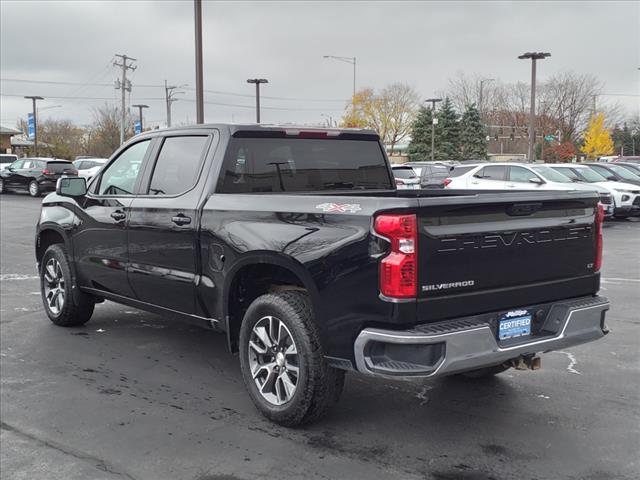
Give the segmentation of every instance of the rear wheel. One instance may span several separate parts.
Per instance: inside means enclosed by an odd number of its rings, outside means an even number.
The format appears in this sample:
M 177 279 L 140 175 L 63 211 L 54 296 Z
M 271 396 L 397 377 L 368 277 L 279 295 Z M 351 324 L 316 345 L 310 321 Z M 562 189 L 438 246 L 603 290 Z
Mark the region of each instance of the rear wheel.
M 84 325 L 91 317 L 94 309 L 94 300 L 88 295 L 79 291 L 73 292 L 73 280 L 72 273 L 64 247 L 58 243 L 48 247 L 43 257 L 40 270 L 41 293 L 45 310 L 49 318 L 55 325 L 67 327 Z
M 40 188 L 38 182 L 34 180 L 32 180 L 29 184 L 29 193 L 32 197 L 36 197 L 40 196 Z
M 321 417 L 338 399 L 342 391 L 344 382 L 344 371 L 329 367 L 326 362 L 308 296 L 305 292 L 290 291 L 281 293 L 261 295 L 251 304 L 245 315 L 240 332 L 240 359 L 244 382 L 253 402 L 261 413 L 274 422 L 290 427 L 313 421 Z

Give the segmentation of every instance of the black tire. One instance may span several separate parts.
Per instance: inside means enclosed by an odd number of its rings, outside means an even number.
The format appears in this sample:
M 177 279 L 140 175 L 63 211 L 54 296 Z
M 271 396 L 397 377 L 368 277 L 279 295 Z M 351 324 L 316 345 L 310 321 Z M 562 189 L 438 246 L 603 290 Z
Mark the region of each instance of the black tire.
M 240 331 L 240 342 L 239 349 L 241 368 L 245 385 L 257 409 L 266 417 L 283 426 L 292 427 L 317 420 L 339 399 L 343 389 L 345 372 L 328 366 L 325 359 L 318 328 L 314 321 L 313 314 L 308 295 L 300 291 L 289 291 L 281 293 L 265 294 L 253 301 L 245 314 Z M 286 326 L 294 342 L 297 353 L 295 359 L 298 370 L 295 392 L 286 403 L 277 405 L 267 400 L 261 393 L 252 375 L 249 354 L 249 342 L 254 334 L 254 327 L 267 317 L 274 317 Z M 274 364 L 277 357 L 273 357 Z
M 31 197 L 39 197 L 41 192 L 40 191 L 40 187 L 37 181 L 36 180 L 32 180 L 29 184 L 28 190 Z
M 92 297 L 74 288 L 75 283 L 71 267 L 64 247 L 60 244 L 53 244 L 45 251 L 40 268 L 40 278 L 41 294 L 46 314 L 55 325 L 66 327 L 82 326 L 91 318 L 95 304 Z M 51 294 L 47 299 L 47 292 L 52 293 L 51 283 L 47 279 L 50 275 L 45 271 L 49 265 L 53 266 L 57 264 L 59 268 L 59 273 L 63 282 L 63 295 L 61 307 L 58 308 Z
M 4 182 L 4 180 L 2 179 L 0 179 L 0 194 L 1 194 L 5 193 Z
M 501 373 L 502 373 L 511 368 L 510 365 L 502 364 L 469 371 L 460 374 L 458 375 L 465 378 L 474 379 L 489 378 Z

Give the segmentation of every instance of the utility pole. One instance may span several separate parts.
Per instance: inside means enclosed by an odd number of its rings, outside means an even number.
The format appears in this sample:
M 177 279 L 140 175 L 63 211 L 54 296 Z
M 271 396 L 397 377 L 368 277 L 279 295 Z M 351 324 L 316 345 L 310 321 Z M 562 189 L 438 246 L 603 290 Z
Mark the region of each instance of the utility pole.
M 36 104 L 37 100 L 44 100 L 44 98 L 40 96 L 26 96 L 23 98 L 32 100 L 32 110 L 34 126 L 34 156 L 38 158 L 38 144 L 37 140 L 38 136 L 37 121 L 37 108 Z
M 349 57 L 328 55 L 324 55 L 323 58 L 327 59 L 331 59 L 339 61 L 353 65 L 353 70 L 352 101 L 352 105 L 353 111 L 355 114 L 355 106 L 356 84 L 356 66 L 357 64 L 356 57 Z
M 247 79 L 247 83 L 251 84 L 255 84 L 256 88 L 256 123 L 260 124 L 260 84 L 268 83 L 268 79 L 253 78 L 255 79 Z
M 443 101 L 441 98 L 431 98 L 425 100 L 425 103 L 431 102 L 432 106 L 431 108 L 432 114 L 431 137 L 431 161 L 434 161 L 435 139 L 435 127 L 438 121 L 435 115 L 436 107 L 436 103 Z
M 166 79 L 164 82 L 165 93 L 166 115 L 167 127 L 171 127 L 171 106 L 173 102 L 177 101 L 177 98 L 174 98 L 176 95 L 185 93 L 182 91 L 176 91 L 176 89 L 183 87 L 187 85 L 174 86 L 176 85 L 169 86 Z
M 137 67 L 130 63 L 137 61 L 136 59 L 123 54 L 114 55 L 122 60 L 119 64 L 117 60 L 113 62 L 114 66 L 122 68 L 122 80 L 116 80 L 115 89 L 121 89 L 121 115 L 120 138 L 120 144 L 124 144 L 125 138 L 126 112 L 125 108 L 126 106 L 126 91 L 131 92 L 131 82 L 126 79 L 127 70 L 134 71 Z
M 144 104 L 137 104 L 131 106 L 139 109 L 139 115 L 140 129 L 141 133 L 144 129 L 143 126 L 143 115 L 142 110 L 145 108 L 149 108 L 149 106 Z
M 196 101 L 197 117 L 196 124 L 204 124 L 204 102 L 203 79 L 203 67 L 202 28 L 202 4 L 201 0 L 194 0 L 195 33 L 195 51 L 196 73 Z
M 528 136 L 528 160 L 533 161 L 534 156 L 535 134 L 535 99 L 536 77 L 536 61 L 552 56 L 550 53 L 536 52 L 527 52 L 517 57 L 520 59 L 531 59 L 531 89 L 530 112 Z

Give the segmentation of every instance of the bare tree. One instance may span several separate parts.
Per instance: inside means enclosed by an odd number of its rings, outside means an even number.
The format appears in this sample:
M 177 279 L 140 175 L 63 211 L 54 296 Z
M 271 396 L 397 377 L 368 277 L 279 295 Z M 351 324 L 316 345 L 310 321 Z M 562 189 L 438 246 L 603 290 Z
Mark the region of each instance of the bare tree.
M 108 157 L 120 146 L 120 117 L 119 110 L 113 106 L 106 104 L 104 106 L 94 109 L 94 122 L 88 130 L 86 137 L 87 145 L 87 153 L 94 156 L 103 157 Z M 125 138 L 133 136 L 133 123 L 129 115 L 127 122 L 125 133 Z

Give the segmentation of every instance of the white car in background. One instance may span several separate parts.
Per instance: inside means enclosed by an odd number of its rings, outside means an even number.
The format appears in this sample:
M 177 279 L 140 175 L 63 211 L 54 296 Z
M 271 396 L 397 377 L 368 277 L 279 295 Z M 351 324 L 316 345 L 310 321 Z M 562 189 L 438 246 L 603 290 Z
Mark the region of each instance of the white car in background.
M 18 159 L 17 155 L 13 154 L 0 154 L 0 170 L 3 170 L 14 162 L 18 160 Z
M 453 167 L 450 177 L 451 181 L 446 184 L 446 188 L 453 189 L 463 189 L 548 190 L 596 190 L 596 187 L 587 187 L 573 182 L 568 178 L 544 165 L 507 163 L 483 163 L 474 165 L 465 164 Z
M 491 163 L 485 163 L 478 165 L 462 165 L 454 167 L 451 172 L 452 176 L 445 181 L 447 188 L 474 189 L 537 190 L 595 191 L 599 194 L 605 211 L 605 216 L 610 217 L 614 215 L 614 207 L 610 192 L 602 186 L 579 183 L 545 165 L 535 164 Z
M 78 171 L 78 175 L 85 178 L 88 183 L 91 178 L 93 178 L 100 169 L 107 161 L 109 159 L 101 158 L 84 158 L 73 161 L 73 163 Z
M 637 185 L 616 181 L 610 181 L 588 166 L 584 165 L 569 163 L 571 164 L 558 164 L 550 165 L 550 167 L 577 182 L 581 182 L 592 185 L 596 185 L 607 190 L 613 198 L 614 216 L 622 218 L 630 216 L 640 215 L 640 189 Z
M 392 169 L 394 176 L 397 189 L 420 189 L 420 175 L 416 173 L 414 169 L 410 166 L 400 165 L 392 165 Z

